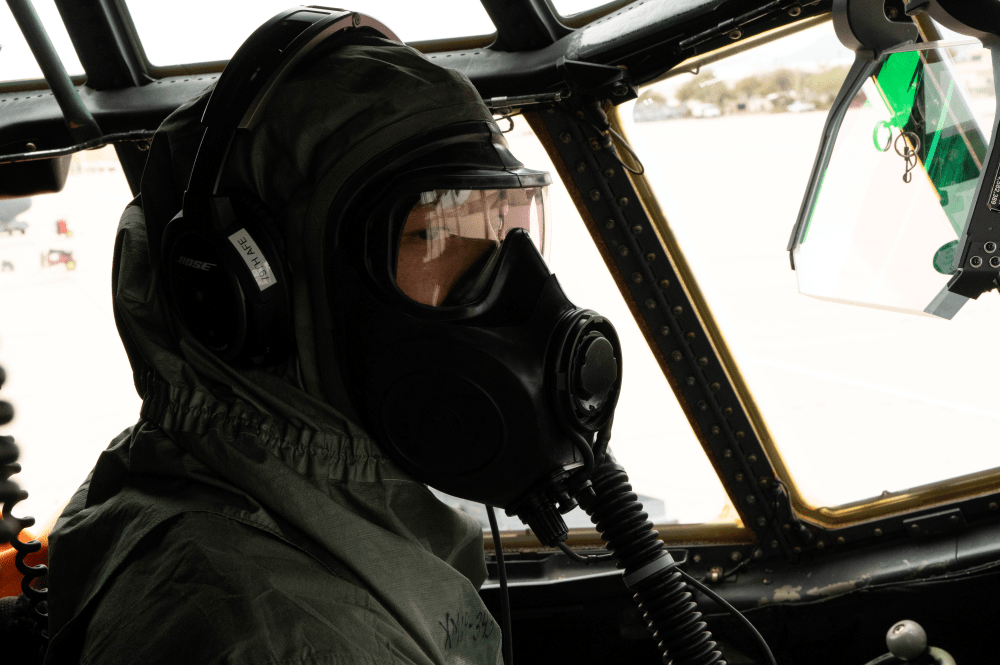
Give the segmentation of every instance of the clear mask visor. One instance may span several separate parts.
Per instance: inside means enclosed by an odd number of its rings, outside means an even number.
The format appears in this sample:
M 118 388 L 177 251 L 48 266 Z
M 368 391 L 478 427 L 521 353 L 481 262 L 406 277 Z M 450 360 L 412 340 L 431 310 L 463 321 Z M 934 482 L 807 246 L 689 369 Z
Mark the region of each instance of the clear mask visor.
M 978 41 L 919 43 L 882 56 L 872 76 L 866 79 L 847 109 L 830 156 L 792 251 L 800 293 L 823 299 L 894 311 L 951 318 L 965 300 L 945 289 L 954 268 L 954 254 L 968 216 L 985 158 L 996 108 L 991 55 Z
M 407 214 L 397 244 L 395 272 L 396 285 L 404 294 L 417 303 L 435 307 L 461 306 L 473 302 L 483 294 L 495 270 L 501 245 L 508 234 L 518 228 L 526 231 L 544 258 L 548 259 L 547 200 L 547 186 L 515 189 L 457 190 L 437 190 L 421 192 L 418 200 Z

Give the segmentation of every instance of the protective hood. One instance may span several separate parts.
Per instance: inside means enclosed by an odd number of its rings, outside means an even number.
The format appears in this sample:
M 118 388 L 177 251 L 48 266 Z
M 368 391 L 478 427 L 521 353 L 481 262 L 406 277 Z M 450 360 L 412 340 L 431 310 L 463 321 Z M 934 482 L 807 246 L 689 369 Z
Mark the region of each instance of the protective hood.
M 73 640 L 71 628 L 140 540 L 160 523 L 183 513 L 210 511 L 258 528 L 312 555 L 337 576 L 370 593 L 382 613 L 410 639 L 404 656 L 418 663 L 498 662 L 500 633 L 476 594 L 486 575 L 480 524 L 439 502 L 424 485 L 405 475 L 349 416 L 342 395 L 327 394 L 319 379 L 318 356 L 335 352 L 316 341 L 329 338 L 330 317 L 318 253 L 329 204 L 348 177 L 371 158 L 404 141 L 449 123 L 476 120 L 491 123 L 493 118 L 466 77 L 437 66 L 409 47 L 373 37 L 318 49 L 279 88 L 253 132 L 240 138 L 228 168 L 228 183 L 249 190 L 268 206 L 274 229 L 286 247 L 286 266 L 291 275 L 295 350 L 289 359 L 276 366 L 237 370 L 225 364 L 188 335 L 174 341 L 156 266 L 162 229 L 179 209 L 201 134 L 199 120 L 210 90 L 174 112 L 160 127 L 150 149 L 139 197 L 125 210 L 118 229 L 113 270 L 114 314 L 143 402 L 140 422 L 114 440 L 58 522 L 52 539 L 51 610 L 52 649 Z M 489 639 L 455 641 L 448 629 L 454 617 L 466 614 L 490 624 Z M 93 543 L 115 543 L 110 552 Z

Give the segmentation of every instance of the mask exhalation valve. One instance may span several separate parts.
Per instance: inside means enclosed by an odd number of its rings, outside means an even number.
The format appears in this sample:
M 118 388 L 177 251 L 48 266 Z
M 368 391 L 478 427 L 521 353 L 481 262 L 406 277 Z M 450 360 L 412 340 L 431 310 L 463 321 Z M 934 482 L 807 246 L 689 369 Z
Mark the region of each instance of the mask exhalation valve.
M 556 398 L 560 412 L 572 430 L 594 432 L 601 428 L 613 412 L 621 386 L 621 348 L 615 329 L 608 320 L 589 310 L 577 310 L 562 328 L 564 332 L 556 337 L 559 347 L 556 354 L 558 365 L 556 372 Z

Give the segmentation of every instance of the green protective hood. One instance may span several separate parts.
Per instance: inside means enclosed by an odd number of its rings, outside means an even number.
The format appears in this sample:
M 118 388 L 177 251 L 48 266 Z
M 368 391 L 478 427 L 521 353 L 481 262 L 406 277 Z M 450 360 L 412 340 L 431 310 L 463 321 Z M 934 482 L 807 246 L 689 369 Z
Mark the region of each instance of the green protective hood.
M 85 634 L 99 630 L 88 617 L 128 556 L 158 527 L 179 516 L 208 513 L 241 523 L 321 563 L 323 572 L 369 594 L 368 608 L 385 626 L 379 645 L 358 634 L 354 653 L 392 653 L 391 662 L 496 664 L 500 659 L 500 633 L 476 592 L 486 577 L 481 527 L 475 520 L 448 507 L 387 459 L 360 426 L 346 418 L 320 386 L 317 357 L 333 351 L 316 342 L 328 338 L 329 314 L 319 255 L 327 209 L 347 177 L 371 158 L 405 140 L 444 125 L 469 120 L 493 121 L 468 78 L 433 64 L 409 47 L 373 37 L 322 47 L 281 84 L 257 126 L 239 142 L 228 167 L 229 182 L 249 189 L 267 205 L 287 250 L 286 265 L 291 274 L 296 354 L 279 366 L 245 370 L 230 368 L 190 337 L 175 342 L 158 283 L 156 260 L 163 228 L 179 209 L 202 131 L 199 121 L 210 90 L 175 111 L 160 127 L 152 143 L 138 198 L 123 213 L 117 235 L 112 281 L 115 318 L 143 401 L 140 422 L 115 438 L 61 517 L 50 539 L 50 631 L 53 635 L 48 662 L 80 659 Z M 274 654 L 259 662 L 305 662 L 313 651 L 294 641 L 292 630 L 266 636 Z M 164 622 L 180 607 L 167 591 L 163 597 L 136 606 L 131 615 L 156 611 L 148 622 Z M 316 575 L 317 593 L 336 615 L 336 587 L 325 590 L 324 575 Z M 469 617 L 484 630 L 459 640 L 455 617 Z

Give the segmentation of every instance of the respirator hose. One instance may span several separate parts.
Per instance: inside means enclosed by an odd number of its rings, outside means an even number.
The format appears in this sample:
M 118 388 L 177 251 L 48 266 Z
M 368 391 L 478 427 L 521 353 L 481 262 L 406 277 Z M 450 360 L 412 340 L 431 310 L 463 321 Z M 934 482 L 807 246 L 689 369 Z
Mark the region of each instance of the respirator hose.
M 578 502 L 587 512 L 617 563 L 617 567 L 624 570 L 625 583 L 635 593 L 634 597 L 654 638 L 658 640 L 665 665 L 726 665 L 681 575 L 678 571 L 629 483 L 627 474 L 609 452 L 603 463 L 596 468 L 592 477 L 592 488 L 585 488 L 577 497 Z

